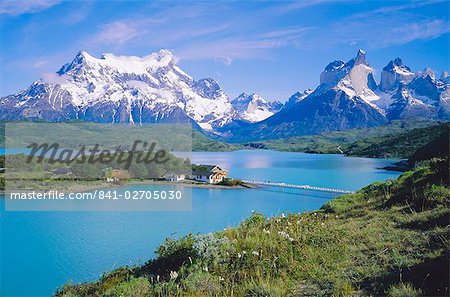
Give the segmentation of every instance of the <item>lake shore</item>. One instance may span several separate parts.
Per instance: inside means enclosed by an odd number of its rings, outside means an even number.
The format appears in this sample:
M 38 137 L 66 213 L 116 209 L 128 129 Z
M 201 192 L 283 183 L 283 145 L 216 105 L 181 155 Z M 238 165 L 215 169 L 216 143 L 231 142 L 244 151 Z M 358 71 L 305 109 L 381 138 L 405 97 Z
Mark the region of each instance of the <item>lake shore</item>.
M 238 185 L 232 186 L 217 184 L 211 184 L 188 180 L 178 182 L 174 182 L 161 180 L 132 180 L 122 183 L 112 183 L 104 181 L 72 181 L 69 183 L 66 181 L 55 180 L 55 185 L 47 185 L 46 189 L 52 186 L 52 190 L 56 190 L 63 193 L 78 192 L 86 192 L 106 188 L 114 188 L 126 186 L 139 185 L 151 185 L 174 186 L 182 186 L 194 188 L 223 189 L 233 190 L 238 189 L 251 189 L 258 188 L 258 186 L 244 183 Z M 0 190 L 0 195 L 5 195 L 5 190 Z M 40 189 L 35 190 L 40 192 Z

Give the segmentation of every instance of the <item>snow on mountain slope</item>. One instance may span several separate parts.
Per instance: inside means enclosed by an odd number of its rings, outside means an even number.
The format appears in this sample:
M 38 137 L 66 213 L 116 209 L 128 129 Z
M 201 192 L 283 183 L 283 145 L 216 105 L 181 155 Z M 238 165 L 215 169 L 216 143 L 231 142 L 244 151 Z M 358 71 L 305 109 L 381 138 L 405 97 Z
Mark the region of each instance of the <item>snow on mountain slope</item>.
M 23 91 L 0 99 L 0 120 L 41 119 L 49 121 L 62 121 L 70 119 L 109 123 L 153 123 L 166 122 L 189 123 L 212 134 L 246 140 L 264 138 L 288 137 L 295 135 L 313 134 L 325 131 L 376 126 L 391 120 L 419 116 L 424 117 L 450 119 L 450 78 L 445 71 L 438 80 L 431 68 L 415 73 L 398 58 L 391 61 L 383 69 L 379 86 L 375 81 L 372 68 L 367 61 L 365 52 L 360 49 L 355 57 L 347 62 L 338 60 L 328 64 L 320 76 L 320 85 L 313 91 L 298 92 L 291 96 L 284 106 L 278 102 L 269 102 L 256 94 L 243 94 L 231 101 L 216 81 L 210 78 L 195 80 L 176 65 L 176 60 L 170 51 L 162 50 L 144 57 L 103 55 L 98 59 L 83 51 L 78 53 L 72 61 L 66 64 L 52 77 L 36 81 Z
M 397 89 L 400 83 L 403 84 L 408 84 L 415 77 L 415 73 L 411 71 L 411 69 L 404 64 L 400 58 L 396 58 L 389 62 L 388 65 L 383 68 L 381 75 L 381 79 L 379 89 L 383 92 L 387 92 L 392 91 Z
M 337 60 L 329 64 L 322 73 L 320 77 L 320 86 L 313 92 L 317 95 L 326 92 L 331 89 L 340 90 L 344 91 L 349 97 L 355 100 L 361 100 L 375 108 L 379 109 L 375 102 L 381 98 L 374 92 L 377 87 L 373 74 L 373 70 L 367 62 L 365 51 L 359 50 L 356 57 L 347 62 Z
M 100 122 L 132 122 L 136 123 L 155 122 L 195 122 L 205 129 L 215 129 L 232 121 L 233 110 L 228 98 L 213 79 L 203 79 L 196 81 L 177 67 L 172 53 L 166 50 L 162 50 L 144 57 L 126 56 L 116 56 L 112 54 L 105 54 L 100 58 L 96 58 L 83 51 L 79 52 L 72 62 L 63 65 L 52 80 L 40 80 L 32 84 L 28 89 L 17 94 L 2 98 L 1 103 L 0 119 L 10 119 L 39 118 L 56 121 L 74 118 Z
M 415 73 L 408 67 L 404 65 L 401 59 L 397 58 L 389 62 L 383 69 L 379 86 L 375 82 L 373 74 L 373 70 L 366 61 L 365 52 L 360 50 L 355 58 L 346 63 L 342 61 L 335 61 L 329 64 L 321 76 L 321 84 L 315 92 L 325 92 L 331 89 L 343 90 L 351 99 L 364 101 L 389 119 L 401 119 L 422 116 L 420 117 L 436 118 L 441 117 L 448 118 L 449 105 L 446 93 L 444 92 L 449 92 L 443 79 L 437 80 L 434 72 L 429 68 Z
M 407 85 L 400 84 L 396 92 L 392 96 L 392 103 L 387 109 L 387 117 L 390 119 L 402 119 L 416 117 L 426 117 L 431 118 L 436 117 L 437 113 L 437 107 L 427 104 L 421 100 L 418 99 L 413 96 Z
M 308 92 L 304 99 L 300 94 L 292 98 L 293 104 L 289 104 L 279 112 L 261 122 L 255 123 L 244 127 L 234 135 L 234 140 L 254 140 L 287 137 L 320 133 L 326 131 L 350 129 L 376 126 L 388 122 L 381 110 L 370 101 L 380 98 L 375 94 L 376 85 L 373 75 L 373 71 L 365 59 L 365 52 L 360 50 L 356 57 L 347 62 L 335 61 L 329 64 L 322 73 L 320 77 L 320 85 L 312 92 Z
M 301 92 L 297 92 L 290 97 L 287 101 L 284 106 L 284 108 L 289 108 L 293 106 L 297 103 L 304 99 L 314 91 L 311 89 L 307 89 Z
M 445 72 L 438 81 L 430 69 L 415 73 L 410 70 L 399 58 L 392 60 L 383 70 L 379 86 L 374 79 L 374 71 L 366 59 L 366 53 L 360 49 L 355 57 L 347 62 L 339 60 L 334 61 L 328 64 L 320 76 L 320 84 L 315 90 L 302 93 L 298 92 L 291 97 L 280 111 L 263 121 L 243 127 L 234 134 L 233 141 L 289 137 L 299 135 L 315 134 L 326 131 L 377 126 L 394 119 L 403 119 L 415 117 L 441 118 L 450 119 L 450 79 Z
M 270 102 L 266 100 L 257 94 L 254 93 L 250 95 L 243 93 L 236 98 L 231 101 L 231 103 L 235 111 L 235 119 L 247 121 L 252 123 L 261 121 L 271 116 L 277 112 L 281 109 L 282 105 L 279 101 Z
M 412 72 L 410 68 L 403 64 L 400 58 L 396 58 L 383 68 L 380 85 L 377 93 L 380 97 L 376 104 L 385 111 L 386 115 L 389 120 L 416 117 L 439 118 L 449 118 L 449 106 L 446 94 L 448 91 L 448 82 L 445 82 L 445 78 L 437 80 L 434 72 L 428 68 L 423 71 Z

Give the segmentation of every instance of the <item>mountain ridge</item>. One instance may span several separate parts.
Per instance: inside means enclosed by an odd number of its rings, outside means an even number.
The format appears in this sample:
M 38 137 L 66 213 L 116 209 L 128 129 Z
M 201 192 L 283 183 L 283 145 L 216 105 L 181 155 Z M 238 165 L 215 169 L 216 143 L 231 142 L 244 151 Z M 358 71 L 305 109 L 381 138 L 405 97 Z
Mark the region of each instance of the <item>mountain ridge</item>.
M 236 142 L 291 137 L 296 136 L 317 134 L 329 131 L 359 128 L 367 128 L 382 125 L 393 120 L 420 117 L 435 119 L 450 119 L 450 85 L 448 77 L 443 73 L 441 79 L 437 80 L 434 73 L 430 68 L 415 73 L 405 66 L 400 58 L 393 59 L 382 70 L 380 84 L 376 83 L 373 69 L 367 61 L 365 51 L 359 50 L 356 56 L 347 62 L 337 60 L 328 64 L 320 76 L 320 84 L 315 90 L 306 94 L 298 92 L 289 99 L 284 109 L 272 116 L 262 121 L 245 126 L 232 136 L 231 140 Z
M 374 78 L 374 70 L 368 62 L 365 51 L 359 50 L 354 58 L 348 61 L 336 60 L 328 64 L 320 76 L 320 83 L 318 87 L 293 94 L 284 105 L 278 101 L 269 101 L 254 93 L 243 93 L 231 100 L 214 79 L 206 78 L 195 80 L 177 66 L 175 56 L 168 50 L 161 50 L 143 57 L 129 56 L 118 56 L 106 53 L 98 59 L 84 51 L 78 52 L 74 59 L 60 68 L 53 79 L 37 80 L 21 92 L 0 98 L 0 120 L 37 119 L 56 122 L 74 119 L 104 123 L 189 123 L 209 136 L 236 142 L 315 134 L 328 131 L 371 127 L 384 124 L 393 120 L 411 118 L 419 116 L 435 119 L 450 119 L 450 80 L 447 72 L 443 72 L 439 80 L 430 68 L 415 73 L 398 58 L 393 59 L 383 68 L 379 85 Z

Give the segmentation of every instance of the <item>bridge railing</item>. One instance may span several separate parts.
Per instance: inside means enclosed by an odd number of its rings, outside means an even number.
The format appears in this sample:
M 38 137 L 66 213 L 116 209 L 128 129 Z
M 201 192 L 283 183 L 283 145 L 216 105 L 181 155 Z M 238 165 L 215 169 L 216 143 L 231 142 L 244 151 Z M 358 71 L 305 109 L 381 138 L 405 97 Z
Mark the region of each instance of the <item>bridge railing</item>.
M 326 192 L 337 193 L 347 194 L 354 193 L 354 191 L 339 189 L 330 188 L 307 185 L 290 184 L 282 182 L 261 181 L 255 180 L 243 180 L 244 183 L 252 184 L 257 185 L 273 186 L 278 187 L 294 188 L 299 189 L 310 190 Z

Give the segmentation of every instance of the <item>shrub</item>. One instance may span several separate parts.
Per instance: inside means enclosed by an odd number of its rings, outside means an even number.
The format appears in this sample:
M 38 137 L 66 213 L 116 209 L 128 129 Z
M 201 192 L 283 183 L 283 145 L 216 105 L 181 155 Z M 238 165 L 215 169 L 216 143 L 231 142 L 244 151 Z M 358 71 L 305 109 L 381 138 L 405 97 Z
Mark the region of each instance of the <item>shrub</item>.
M 224 178 L 220 184 L 222 185 L 229 186 L 237 186 L 242 184 L 242 181 L 238 179 Z
M 418 290 L 413 287 L 410 283 L 402 283 L 391 286 L 388 291 L 388 296 L 391 297 L 415 297 L 422 296 L 422 292 L 419 288 Z
M 194 249 L 194 245 L 195 239 L 192 233 L 188 234 L 190 235 L 185 236 L 178 240 L 170 238 L 167 238 L 163 244 L 155 251 L 157 258 L 147 263 L 145 268 L 149 273 L 154 274 L 160 275 L 167 278 L 171 271 L 177 271 L 184 264 L 191 262 L 198 257 Z
M 445 206 L 449 202 L 450 196 L 450 189 L 442 186 L 436 185 L 432 185 L 430 188 L 426 189 L 424 193 L 425 199 L 425 203 L 430 206 L 442 205 Z
M 107 291 L 104 295 L 105 297 L 112 296 L 110 297 L 117 296 L 149 296 L 151 288 L 149 281 L 145 278 L 141 277 L 139 278 L 135 278 L 128 282 L 124 282 L 120 283 L 113 288 Z
M 193 248 L 196 254 L 201 258 L 205 260 L 212 260 L 218 258 L 220 254 L 220 247 L 224 244 L 228 242 L 227 238 L 214 233 L 207 233 L 209 234 L 201 235 L 197 236 L 194 244 Z

